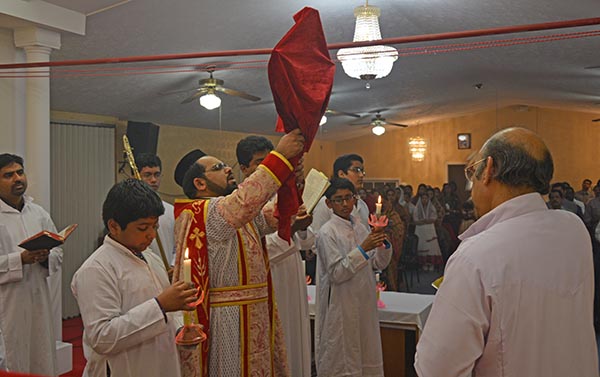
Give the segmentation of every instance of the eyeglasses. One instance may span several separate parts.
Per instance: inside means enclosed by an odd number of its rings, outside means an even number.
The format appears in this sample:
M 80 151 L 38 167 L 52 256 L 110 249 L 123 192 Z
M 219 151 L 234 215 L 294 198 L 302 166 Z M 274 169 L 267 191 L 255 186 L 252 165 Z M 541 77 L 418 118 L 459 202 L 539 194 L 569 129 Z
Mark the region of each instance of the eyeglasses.
M 217 163 L 207 170 L 214 172 L 222 170 L 228 167 L 229 167 L 226 163 L 222 162 L 218 162 L 220 163 Z
M 357 196 L 355 195 L 348 195 L 350 196 L 346 196 L 339 198 L 333 198 L 329 200 L 335 204 L 340 205 L 344 203 L 345 202 L 350 202 L 357 199 Z
M 149 179 L 153 177 L 157 179 L 161 177 L 161 172 L 157 172 L 153 173 L 149 172 L 146 172 L 141 174 L 141 177 L 145 179 Z
M 361 167 L 358 167 L 354 166 L 356 167 L 351 167 L 347 170 L 350 170 L 354 172 L 359 174 L 366 175 L 366 173 L 365 169 Z
M 467 180 L 468 181 L 472 183 L 472 179 L 475 172 L 475 167 L 479 164 L 485 161 L 486 161 L 487 157 L 486 158 L 479 160 L 471 164 L 464 169 L 465 176 Z

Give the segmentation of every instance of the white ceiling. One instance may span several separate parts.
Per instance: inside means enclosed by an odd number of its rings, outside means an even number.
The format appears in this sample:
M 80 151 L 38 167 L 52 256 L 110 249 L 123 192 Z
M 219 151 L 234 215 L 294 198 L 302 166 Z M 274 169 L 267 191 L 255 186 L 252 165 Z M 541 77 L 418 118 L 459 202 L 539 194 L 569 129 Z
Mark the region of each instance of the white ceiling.
M 379 108 L 390 108 L 382 114 L 390 121 L 412 125 L 501 106 L 523 104 L 600 113 L 600 70 L 583 68 L 600 64 L 600 36 L 551 42 L 436 54 L 400 57 L 388 78 L 372 81 L 370 90 L 365 89 L 365 83 L 346 76 L 338 63 L 330 108 L 367 115 L 368 111 Z M 62 49 L 52 52 L 52 61 L 245 49 L 272 48 L 293 24 L 292 15 L 306 5 L 319 9 L 328 44 L 352 41 L 354 26 L 353 8 L 362 2 L 343 0 L 175 0 L 132 0 L 114 8 L 87 17 L 86 36 L 62 34 Z M 56 110 L 117 116 L 122 119 L 244 132 L 273 133 L 276 117 L 265 68 L 255 69 L 227 69 L 216 72 L 215 77 L 225 80 L 225 86 L 249 92 L 262 98 L 257 104 L 239 98 L 224 96 L 221 110 L 207 111 L 195 101 L 185 105 L 178 104 L 192 92 L 166 95 L 160 93 L 195 87 L 199 79 L 209 77 L 201 71 L 150 75 L 104 77 L 51 78 L 51 108 Z M 387 38 L 587 18 L 600 16 L 600 2 L 596 0 L 379 0 L 373 4 L 381 8 L 380 24 L 383 37 Z M 370 128 L 348 125 L 354 118 L 339 116 L 330 119 L 318 137 L 325 139 L 342 139 L 368 132 Z M 113 0 L 46 0 L 51 3 L 87 14 L 118 2 Z M 144 63 L 154 65 L 206 64 L 211 62 L 267 60 L 269 56 L 247 56 L 239 58 L 200 59 L 180 61 Z M 600 29 L 600 26 L 487 37 L 499 39 Z M 431 42 L 428 45 L 471 42 L 484 39 L 471 39 Z M 425 42 L 394 47 L 399 48 L 426 46 Z M 475 83 L 484 83 L 481 90 L 474 88 Z

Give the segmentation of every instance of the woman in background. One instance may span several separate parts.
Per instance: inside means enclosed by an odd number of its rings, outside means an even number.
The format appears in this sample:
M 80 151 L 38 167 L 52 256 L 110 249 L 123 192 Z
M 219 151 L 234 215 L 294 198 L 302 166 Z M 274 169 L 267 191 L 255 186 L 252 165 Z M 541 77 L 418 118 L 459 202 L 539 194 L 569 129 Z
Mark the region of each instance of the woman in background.
M 419 263 L 423 268 L 424 271 L 433 271 L 440 268 L 443 262 L 435 228 L 435 223 L 437 219 L 437 213 L 426 192 L 424 192 L 418 199 L 413 215 L 413 219 L 416 226 L 415 233 L 419 239 L 418 245 Z

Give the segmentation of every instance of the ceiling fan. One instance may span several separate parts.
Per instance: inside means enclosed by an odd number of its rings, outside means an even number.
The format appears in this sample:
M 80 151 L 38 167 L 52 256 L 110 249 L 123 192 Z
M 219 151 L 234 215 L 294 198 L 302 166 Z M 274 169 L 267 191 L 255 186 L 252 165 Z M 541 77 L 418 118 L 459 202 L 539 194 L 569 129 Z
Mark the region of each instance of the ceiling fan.
M 340 111 L 331 109 L 327 109 L 324 115 L 323 115 L 319 124 L 319 126 L 321 126 L 325 124 L 330 116 L 339 116 L 341 115 L 348 116 L 356 118 L 362 117 L 358 114 Z
M 181 104 L 189 103 L 198 98 L 201 105 L 209 110 L 211 110 L 219 107 L 221 103 L 221 99 L 217 96 L 217 92 L 242 98 L 247 100 L 256 102 L 261 100 L 261 98 L 242 91 L 236 90 L 229 88 L 223 87 L 224 81 L 222 80 L 213 78 L 213 73 L 217 67 L 211 66 L 206 69 L 210 76 L 209 78 L 199 80 L 200 87 L 196 89 L 194 93 L 182 101 Z
M 370 120 L 372 121 L 368 124 L 361 124 L 364 125 L 373 126 L 372 131 L 375 135 L 379 136 L 385 133 L 385 125 L 396 126 L 405 128 L 409 125 L 385 121 L 387 120 L 381 116 L 381 112 L 388 110 L 389 109 L 378 109 L 368 112 L 370 113 L 374 113 L 375 117 Z

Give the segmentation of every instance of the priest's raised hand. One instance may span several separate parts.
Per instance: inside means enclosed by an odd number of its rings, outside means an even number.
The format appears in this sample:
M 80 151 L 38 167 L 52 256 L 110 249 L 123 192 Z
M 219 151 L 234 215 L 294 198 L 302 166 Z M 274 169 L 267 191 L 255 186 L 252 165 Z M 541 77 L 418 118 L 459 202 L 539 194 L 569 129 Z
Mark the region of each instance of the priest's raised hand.
M 299 129 L 295 129 L 281 138 L 275 149 L 275 151 L 279 153 L 285 157 L 289 160 L 295 157 L 303 151 L 304 147 L 304 137 Z

